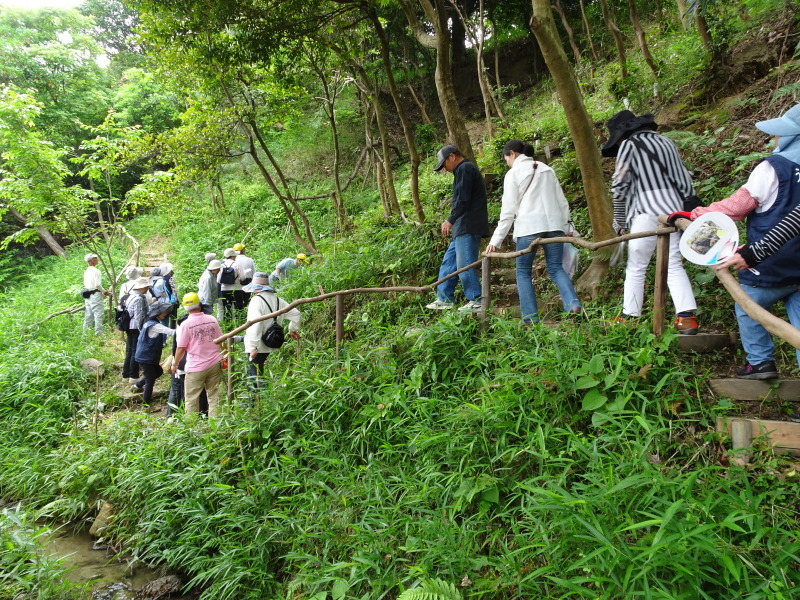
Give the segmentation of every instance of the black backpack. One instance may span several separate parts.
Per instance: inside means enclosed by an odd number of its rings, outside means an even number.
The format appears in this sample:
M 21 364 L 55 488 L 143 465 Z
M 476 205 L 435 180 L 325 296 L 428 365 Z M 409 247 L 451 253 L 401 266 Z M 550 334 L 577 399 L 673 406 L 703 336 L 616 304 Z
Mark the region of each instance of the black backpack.
M 228 266 L 223 266 L 220 273 L 219 282 L 227 285 L 234 284 L 236 280 L 236 273 L 232 263 Z
M 275 317 L 272 323 L 262 332 L 261 341 L 269 348 L 279 349 L 284 344 L 285 340 L 285 333 L 283 327 L 278 321 L 277 317 Z M 259 295 L 260 298 L 264 301 L 268 308 L 270 313 L 274 311 L 263 296 Z
M 131 293 L 127 293 L 122 296 L 119 305 L 115 309 L 115 313 L 114 318 L 117 329 L 124 332 L 128 330 L 130 325 L 131 316 L 127 309 L 126 304 Z

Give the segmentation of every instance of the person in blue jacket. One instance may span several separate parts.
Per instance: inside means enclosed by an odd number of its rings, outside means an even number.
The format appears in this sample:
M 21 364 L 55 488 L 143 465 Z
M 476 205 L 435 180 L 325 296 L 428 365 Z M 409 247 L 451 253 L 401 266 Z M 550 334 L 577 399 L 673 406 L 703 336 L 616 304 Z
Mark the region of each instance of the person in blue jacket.
M 175 333 L 175 329 L 169 328 L 160 323 L 172 312 L 172 304 L 167 301 L 156 301 L 149 307 L 146 319 L 141 329 L 138 339 L 134 359 L 141 369 L 143 377 L 132 386 L 134 391 L 143 393 L 143 404 L 149 404 L 152 398 L 153 388 L 156 380 L 164 373 L 160 363 L 165 337 Z

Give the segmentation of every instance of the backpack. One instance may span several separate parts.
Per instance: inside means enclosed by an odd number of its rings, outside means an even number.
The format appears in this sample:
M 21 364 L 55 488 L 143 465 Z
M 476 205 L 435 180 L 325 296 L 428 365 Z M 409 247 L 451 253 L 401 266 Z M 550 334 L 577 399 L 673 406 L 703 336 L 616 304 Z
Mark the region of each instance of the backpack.
M 126 304 L 131 293 L 127 293 L 122 296 L 119 304 L 115 309 L 114 319 L 117 329 L 124 332 L 128 330 L 130 325 L 131 316 L 126 307 Z
M 277 317 L 275 317 L 272 323 L 264 331 L 261 336 L 261 341 L 269 348 L 279 349 L 285 341 L 285 333 L 283 327 L 278 321 Z M 263 296 L 259 295 L 260 298 L 265 302 L 270 312 L 275 312 Z
M 177 296 L 173 292 L 173 286 L 172 275 L 167 275 L 163 279 L 165 285 L 165 289 L 167 296 L 167 300 L 172 304 L 178 304 Z
M 222 284 L 230 285 L 235 283 L 236 279 L 236 274 L 235 270 L 233 266 L 233 261 L 227 266 L 223 266 L 220 272 L 219 281 Z

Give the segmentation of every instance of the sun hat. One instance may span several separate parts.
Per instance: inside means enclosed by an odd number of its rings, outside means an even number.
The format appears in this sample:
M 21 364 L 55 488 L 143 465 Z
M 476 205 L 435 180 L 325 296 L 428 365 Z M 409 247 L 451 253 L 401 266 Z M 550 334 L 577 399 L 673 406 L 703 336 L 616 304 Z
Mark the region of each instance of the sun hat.
M 84 256 L 84 261 L 88 263 L 90 260 L 95 259 L 99 259 L 98 255 L 93 253 L 89 253 Z
M 151 287 L 149 280 L 145 277 L 140 277 L 135 280 L 132 289 L 136 290 L 145 289 Z
M 758 122 L 755 125 L 758 129 L 770 135 L 782 137 L 791 137 L 800 135 L 800 104 L 796 104 L 780 117 Z
M 264 272 L 256 272 L 253 277 L 252 282 L 242 288 L 243 291 L 249 293 L 256 293 L 262 291 L 267 291 L 274 292 L 273 288 L 269 283 L 269 274 Z
M 142 276 L 142 268 L 134 266 L 130 266 L 126 271 L 126 275 L 130 281 L 135 280 Z
M 165 262 L 160 265 L 161 273 L 161 274 L 165 276 L 172 272 L 173 271 L 173 267 L 171 263 Z
M 437 163 L 433 170 L 437 171 L 441 170 L 446 160 L 451 154 L 456 153 L 460 154 L 459 150 L 456 146 L 452 145 L 446 145 L 440 149 L 437 154 Z
M 161 276 L 162 275 L 162 271 L 161 267 L 153 267 L 150 272 L 150 276 L 153 277 Z
M 148 309 L 147 318 L 151 319 L 156 317 L 162 314 L 171 312 L 172 308 L 172 304 L 168 302 L 162 301 L 155 301 Z
M 213 270 L 217 270 L 222 268 L 222 262 L 216 259 L 212 259 L 208 264 L 207 269 L 213 271 Z
M 620 140 L 625 134 L 634 132 L 643 129 L 649 129 L 655 131 L 658 126 L 655 122 L 654 115 L 648 113 L 636 117 L 634 113 L 628 110 L 624 110 L 615 114 L 608 120 L 607 125 L 609 132 L 609 139 L 601 148 L 601 152 L 604 157 L 613 157 L 617 156 L 618 150 L 618 144 Z
M 207 263 L 217 258 L 215 257 L 217 256 L 215 252 L 210 252 L 205 254 L 205 260 Z
M 226 250 L 225 248 L 223 255 L 225 259 L 233 257 L 238 255 L 239 253 L 235 250 L 232 248 L 227 248 Z

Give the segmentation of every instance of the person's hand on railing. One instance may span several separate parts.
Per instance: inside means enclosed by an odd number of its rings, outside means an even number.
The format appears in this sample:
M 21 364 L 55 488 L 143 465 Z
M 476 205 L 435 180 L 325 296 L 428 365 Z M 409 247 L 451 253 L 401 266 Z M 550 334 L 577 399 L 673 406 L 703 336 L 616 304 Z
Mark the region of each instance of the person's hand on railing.
M 486 256 L 496 251 L 497 247 L 493 245 L 489 244 L 484 252 L 484 256 Z
M 669 215 L 666 220 L 666 223 L 671 226 L 675 227 L 677 219 L 684 219 L 691 220 L 691 213 L 686 211 L 677 211 L 679 212 L 674 212 Z

